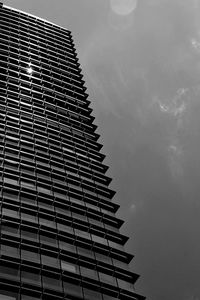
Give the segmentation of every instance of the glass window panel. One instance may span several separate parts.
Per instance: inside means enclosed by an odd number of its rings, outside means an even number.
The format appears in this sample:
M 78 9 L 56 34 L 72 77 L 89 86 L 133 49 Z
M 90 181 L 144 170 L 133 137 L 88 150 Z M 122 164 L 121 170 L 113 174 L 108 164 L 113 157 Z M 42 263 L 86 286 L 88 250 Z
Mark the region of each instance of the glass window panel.
M 95 300 L 93 299 L 98 300 L 102 300 L 102 294 L 99 292 L 94 291 L 84 288 L 83 291 L 84 295 L 84 299 L 87 300 Z
M 133 285 L 130 283 L 120 279 L 117 279 L 119 288 L 125 289 L 130 291 L 134 291 Z
M 41 202 L 38 202 L 38 206 L 42 208 L 44 208 L 49 210 L 54 211 L 54 207 L 50 204 L 45 203 Z
M 59 240 L 59 245 L 60 249 L 61 249 L 75 253 L 76 253 L 76 246 L 73 245 L 66 242 L 60 241 Z
M 40 192 L 41 192 L 49 195 L 53 193 L 52 192 L 49 187 L 49 189 L 48 189 L 40 187 L 37 187 L 39 193 Z
M 76 235 L 79 236 L 89 239 L 91 239 L 90 234 L 90 233 L 77 229 L 74 229 Z
M 95 252 L 97 253 L 95 253 L 96 259 L 97 260 L 110 264 L 112 264 L 112 260 L 111 257 Z
M 40 235 L 40 242 L 44 244 L 47 244 L 57 247 L 57 241 L 55 237 L 54 238 L 48 237 L 44 235 Z
M 16 300 L 16 297 L 8 296 L 1 294 L 0 295 L 0 300 Z
M 66 209 L 63 209 L 56 207 L 56 212 L 59 213 L 64 214 L 66 216 L 71 216 L 71 211 Z
M 19 228 L 15 227 L 5 226 L 7 225 L 2 225 L 1 230 L 2 233 L 9 234 L 19 235 Z
M 10 267 L 0 266 L 0 277 L 6 278 L 14 280 L 19 280 L 20 278 L 20 274 L 19 269 L 12 268 Z
M 15 194 L 14 191 L 3 191 L 3 196 L 10 199 L 15 200 L 19 199 L 18 198 L 18 194 Z
M 54 196 L 65 200 L 67 199 L 67 196 L 63 194 L 56 192 L 54 192 Z M 60 170 L 60 169 L 59 168 L 59 170 Z
M 41 255 L 42 264 L 50 266 L 56 268 L 60 268 L 59 261 L 57 258 L 52 257 L 45 255 Z
M 21 295 L 21 300 L 38 300 L 42 298 L 37 298 L 28 296 L 26 295 Z
M 72 227 L 59 223 L 57 223 L 57 227 L 59 231 L 60 230 L 68 233 L 74 234 L 74 231 Z
M 46 219 L 45 219 L 41 217 L 39 218 L 39 222 L 42 226 L 43 225 L 47 226 L 51 228 L 56 228 L 56 223 L 53 221 Z
M 91 234 L 92 238 L 93 241 L 96 242 L 107 245 L 107 240 L 101 237 L 97 236 L 93 234 Z
M 114 297 L 107 295 L 103 295 L 103 300 L 116 300 L 116 297 Z
M 41 278 L 40 274 L 31 272 L 21 271 L 21 278 L 22 282 L 26 282 L 27 283 L 41 285 Z
M 68 271 L 74 273 L 79 273 L 78 270 L 78 266 L 67 262 L 61 261 L 61 267 L 63 271 Z
M 62 281 L 58 279 L 48 277 L 44 276 L 42 277 L 43 281 L 43 288 L 54 289 L 59 290 L 57 291 L 62 291 Z
M 82 300 L 83 295 L 82 288 L 80 286 L 72 284 L 72 283 L 67 282 L 63 282 L 64 288 L 64 292 L 68 295 L 70 295 L 76 297 L 80 297 Z
M 10 178 L 4 177 L 4 182 L 10 184 L 17 185 L 18 183 L 18 181 Z
M 80 219 L 86 221 L 87 221 L 87 216 L 80 214 L 72 212 L 72 217 L 77 218 L 75 219 Z
M 29 204 L 36 205 L 36 200 L 31 198 L 27 196 L 28 197 L 21 196 L 20 198 L 22 203 L 28 203 Z
M 121 268 L 125 270 L 129 270 L 129 268 L 128 264 L 125 263 L 119 260 L 117 260 L 113 258 L 112 261 L 113 259 L 113 265 L 119 268 Z
M 124 249 L 123 245 L 121 245 L 112 241 L 109 241 L 109 246 L 115 248 L 119 250 L 124 251 Z
M 19 217 L 19 212 L 14 210 L 3 208 L 2 210 L 2 214 L 5 215 L 12 217 L 17 217 L 15 218 Z
M 35 186 L 34 182 L 21 180 L 21 185 L 27 187 L 32 188 L 36 187 Z
M 18 258 L 20 257 L 19 249 L 14 247 L 11 247 L 7 245 L 3 245 L 2 243 L 1 248 L 1 254 L 4 255 L 13 257 Z
M 40 263 L 40 255 L 37 253 L 25 250 L 22 249 L 21 252 L 21 259 L 24 260 L 22 259 L 37 263 Z
M 110 275 L 103 273 L 99 272 L 100 281 L 110 284 L 117 286 L 115 285 L 117 285 L 116 280 L 116 278 Z
M 94 258 L 94 253 L 90 250 L 84 248 L 78 247 L 77 246 L 78 254 L 91 258 Z
M 98 280 L 98 275 L 96 270 L 87 268 L 82 266 L 80 266 L 81 275 L 87 277 L 97 280 Z
M 21 218 L 28 221 L 35 223 L 37 223 L 38 219 L 37 220 L 37 216 L 30 214 L 22 212 L 21 213 Z
M 32 231 L 31 231 L 32 229 L 30 228 L 30 231 L 25 230 L 21 230 L 21 237 L 26 239 L 35 240 L 33 241 L 38 241 L 38 234 Z

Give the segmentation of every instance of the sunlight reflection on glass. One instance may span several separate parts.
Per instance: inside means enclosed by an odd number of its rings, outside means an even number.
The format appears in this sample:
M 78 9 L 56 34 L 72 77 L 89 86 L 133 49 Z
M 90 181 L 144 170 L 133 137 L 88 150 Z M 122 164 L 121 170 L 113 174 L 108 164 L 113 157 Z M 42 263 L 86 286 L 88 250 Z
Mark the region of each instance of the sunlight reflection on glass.
M 27 68 L 27 73 L 31 75 L 33 73 L 33 69 L 30 67 Z

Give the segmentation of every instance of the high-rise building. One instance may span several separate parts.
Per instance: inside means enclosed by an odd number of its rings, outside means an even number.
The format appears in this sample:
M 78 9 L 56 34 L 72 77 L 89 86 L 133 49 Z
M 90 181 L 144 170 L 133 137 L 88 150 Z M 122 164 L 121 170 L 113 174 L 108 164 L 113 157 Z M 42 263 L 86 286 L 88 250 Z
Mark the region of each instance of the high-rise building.
M 128 265 L 133 256 L 125 252 L 124 245 L 128 238 L 120 233 L 119 228 L 124 222 L 114 216 L 119 206 L 111 201 L 114 194 L 108 187 L 111 180 L 105 174 L 108 168 L 103 162 L 104 156 L 100 151 L 102 146 L 97 142 L 98 136 L 89 104 L 71 34 L 69 31 L 52 23 L 1 4 L 0 9 L 0 171 L 0 224 L 0 300 L 73 299 L 101 300 L 122 299 L 145 300 L 134 291 L 134 284 L 139 276 L 129 270 Z

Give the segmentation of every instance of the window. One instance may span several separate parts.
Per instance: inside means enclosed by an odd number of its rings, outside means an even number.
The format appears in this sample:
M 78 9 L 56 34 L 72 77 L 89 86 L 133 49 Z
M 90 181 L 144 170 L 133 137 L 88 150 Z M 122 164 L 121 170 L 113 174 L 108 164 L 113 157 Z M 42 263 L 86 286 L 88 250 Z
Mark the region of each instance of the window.
M 97 236 L 93 234 L 91 234 L 92 238 L 93 241 L 96 242 L 106 245 L 107 245 L 107 240 L 101 237 Z
M 15 218 L 19 217 L 19 212 L 14 210 L 3 208 L 2 210 L 2 214 L 8 216 L 13 217 L 17 217 Z
M 120 288 L 134 292 L 132 291 L 134 291 L 133 284 L 130 283 L 120 279 L 117 279 L 119 288 Z
M 35 223 L 37 223 L 37 217 L 33 215 L 27 213 L 21 212 L 21 219 L 29 221 Z
M 60 279 L 52 278 L 45 276 L 42 277 L 43 283 L 43 288 L 54 289 L 59 290 L 57 291 L 62 291 L 62 281 Z
M 123 262 L 119 260 L 117 260 L 113 258 L 112 261 L 113 259 L 113 265 L 119 268 L 121 268 L 125 270 L 129 270 L 129 268 L 128 264 Z
M 85 288 L 83 289 L 84 295 L 84 299 L 89 300 L 95 300 L 93 299 L 98 300 L 102 300 L 102 294 L 99 292 L 93 291 Z
M 21 259 L 23 260 L 32 261 L 30 262 L 40 263 L 40 257 L 38 253 L 33 252 L 25 250 L 22 249 L 21 252 Z
M 40 241 L 42 244 L 46 244 L 57 247 L 57 242 L 56 237 L 50 237 L 40 234 Z
M 107 256 L 105 252 L 105 255 L 101 254 L 97 252 L 95 253 L 96 259 L 97 260 L 110 264 L 112 264 L 112 260 L 111 257 Z
M 1 255 L 4 255 L 12 257 L 19 258 L 20 256 L 19 249 L 14 247 L 11 247 L 7 245 L 3 245 L 2 243 L 1 248 Z
M 61 267 L 63 271 L 66 271 L 74 273 L 78 273 L 78 266 L 67 262 L 61 261 Z
M 29 239 L 34 241 L 38 241 L 38 234 L 34 232 L 33 231 L 31 227 L 30 226 L 30 231 L 26 230 L 21 230 L 21 236 L 22 238 Z
M 41 217 L 40 216 L 39 221 L 40 225 L 44 225 L 49 227 L 52 228 L 56 228 L 56 223 L 53 221 L 46 219 L 45 219 Z
M 74 232 L 73 228 L 63 224 L 57 223 L 57 227 L 59 231 L 60 230 L 71 234 L 74 234 Z
M 40 298 L 31 297 L 26 295 L 21 295 L 21 300 L 38 300 L 42 298 Z M 0 299 L 1 300 L 1 297 Z
M 74 229 L 76 235 L 79 236 L 83 237 L 87 239 L 92 239 L 90 237 L 90 233 L 88 233 L 88 232 L 77 229 Z
M 52 187 L 49 187 L 49 189 L 44 188 L 38 186 L 37 188 L 38 192 L 39 192 L 50 195 L 51 193 L 52 195 L 52 191 L 50 189 Z
M 0 277 L 3 277 L 5 279 L 17 280 L 18 282 L 20 279 L 20 273 L 19 269 L 8 267 L 6 267 L 2 265 L 0 267 Z
M 59 268 L 59 260 L 56 258 L 50 256 L 44 255 L 42 253 L 41 257 L 42 263 L 43 265 L 47 265 L 51 267 L 58 268 Z
M 2 225 L 1 230 L 2 233 L 14 235 L 16 236 L 19 235 L 19 229 L 16 227 L 12 227 L 4 225 Z
M 21 185 L 27 187 L 32 188 L 36 187 L 35 186 L 34 182 L 29 181 L 21 180 Z
M 116 297 L 114 297 L 107 295 L 103 295 L 103 300 L 116 300 Z
M 82 287 L 77 284 L 76 285 L 68 282 L 63 282 L 64 288 L 64 292 L 68 295 L 81 298 L 81 300 L 83 296 Z
M 16 297 L 8 296 L 1 294 L 0 295 L 0 300 L 16 300 Z
M 9 184 L 16 185 L 18 184 L 18 181 L 10 178 L 4 177 L 4 182 Z
M 25 271 L 21 271 L 21 278 L 22 282 L 30 283 L 31 284 L 41 285 L 41 277 L 39 273 L 35 273 L 31 272 L 32 273 Z
M 79 256 L 80 255 L 86 256 L 87 257 L 95 259 L 94 258 L 94 253 L 90 250 L 84 248 L 78 247 L 77 248 Z
M 83 276 L 88 277 L 93 279 L 98 280 L 98 275 L 96 270 L 87 268 L 83 266 L 80 266 L 81 274 Z
M 60 249 L 61 249 L 71 252 L 76 253 L 76 246 L 73 245 L 63 241 L 59 241 L 59 245 Z
M 3 193 L 3 197 L 8 198 L 14 200 L 18 200 L 18 195 L 16 191 L 12 190 L 8 191 L 10 190 L 4 190 Z
M 110 275 L 103 273 L 99 272 L 99 276 L 101 281 L 103 282 L 117 286 L 116 279 L 116 278 Z

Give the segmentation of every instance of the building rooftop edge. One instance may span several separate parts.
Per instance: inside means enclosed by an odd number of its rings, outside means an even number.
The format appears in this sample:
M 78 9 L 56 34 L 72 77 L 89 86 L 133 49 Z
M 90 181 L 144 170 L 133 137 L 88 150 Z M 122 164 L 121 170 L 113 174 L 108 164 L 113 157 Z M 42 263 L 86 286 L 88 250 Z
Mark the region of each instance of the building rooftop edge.
M 70 31 L 70 30 L 64 27 L 59 25 L 47 20 L 40 17 L 34 15 L 30 13 L 25 12 L 16 8 L 11 7 L 6 5 L 3 3 L 3 7 L 10 9 L 14 11 L 18 11 L 16 12 L 22 13 L 29 16 L 34 17 L 36 19 L 38 19 L 42 21 L 55 26 L 61 28 L 65 30 Z M 1 0 L 0 2 L 2 3 Z

